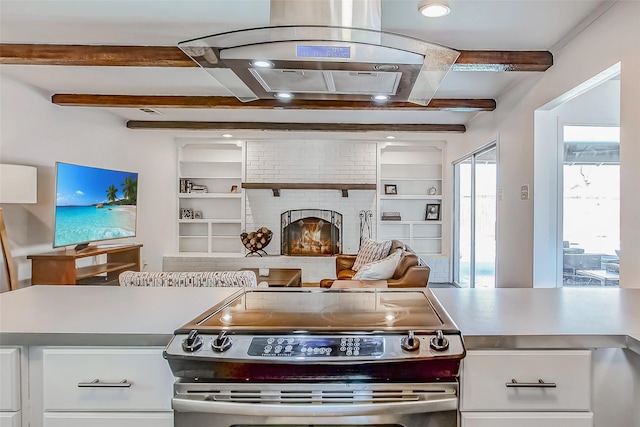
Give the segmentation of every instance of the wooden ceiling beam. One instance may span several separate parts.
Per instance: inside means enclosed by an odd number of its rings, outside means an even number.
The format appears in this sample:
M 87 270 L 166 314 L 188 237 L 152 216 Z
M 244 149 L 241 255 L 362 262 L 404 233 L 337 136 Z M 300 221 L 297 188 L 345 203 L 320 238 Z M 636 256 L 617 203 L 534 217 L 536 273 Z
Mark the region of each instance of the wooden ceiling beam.
M 490 51 L 462 50 L 460 54 L 452 68 L 453 71 L 467 71 L 480 72 L 484 71 L 495 72 L 520 71 L 541 72 L 545 71 L 553 65 L 553 56 L 550 52 L 544 51 Z
M 197 67 L 198 65 L 175 46 L 117 46 L 83 45 L 25 44 L 10 44 L 2 43 L 0 47 L 0 64 L 38 65 L 89 66 L 126 66 L 149 67 Z M 546 71 L 553 63 L 553 57 L 551 53 L 546 51 L 491 51 L 462 50 L 453 68 L 457 71 Z
M 432 99 L 428 106 L 423 106 L 408 102 L 392 102 L 381 104 L 368 101 L 350 101 L 328 100 L 320 102 L 302 99 L 283 102 L 276 100 L 259 100 L 243 103 L 234 97 L 212 96 L 155 96 L 121 95 L 71 94 L 53 94 L 52 99 L 53 104 L 68 106 L 127 108 L 150 108 L 157 109 L 161 108 L 198 109 L 290 109 L 313 110 L 384 110 L 421 111 L 419 110 L 438 111 L 469 112 L 474 111 L 494 111 L 497 103 L 492 99 Z
M 128 121 L 125 126 L 130 129 L 141 130 L 179 130 L 202 131 L 243 130 L 274 131 L 293 131 L 348 132 L 433 132 L 464 133 L 466 129 L 465 125 L 459 124 L 383 124 L 377 123 L 373 124 L 351 123 L 288 123 L 266 122 L 210 122 L 188 121 Z
M 122 66 L 145 67 L 193 67 L 198 65 L 175 46 L 114 46 L 92 45 L 64 45 L 42 44 L 0 44 L 0 64 L 27 65 L 91 66 Z

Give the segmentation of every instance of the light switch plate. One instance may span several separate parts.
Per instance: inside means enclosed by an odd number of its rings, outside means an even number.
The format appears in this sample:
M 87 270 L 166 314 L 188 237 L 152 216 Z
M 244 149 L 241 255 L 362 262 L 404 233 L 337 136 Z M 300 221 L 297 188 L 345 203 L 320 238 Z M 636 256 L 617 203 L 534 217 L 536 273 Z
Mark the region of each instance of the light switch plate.
M 529 189 L 528 185 L 524 185 L 522 186 L 521 187 L 521 200 L 528 200 L 529 198 Z

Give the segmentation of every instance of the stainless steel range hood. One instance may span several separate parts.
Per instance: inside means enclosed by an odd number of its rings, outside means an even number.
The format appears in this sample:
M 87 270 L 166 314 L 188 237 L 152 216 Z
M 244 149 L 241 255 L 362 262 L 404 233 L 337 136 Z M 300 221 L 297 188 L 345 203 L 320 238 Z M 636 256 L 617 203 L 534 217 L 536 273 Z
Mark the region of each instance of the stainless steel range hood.
M 271 0 L 270 21 L 271 26 L 227 32 L 181 42 L 178 46 L 243 103 L 261 99 L 273 99 L 278 92 L 291 93 L 297 99 L 370 101 L 374 95 L 387 95 L 390 101 L 407 101 L 426 106 L 458 56 L 460 52 L 414 38 L 381 31 L 381 0 Z M 255 65 L 256 60 L 265 61 L 269 66 L 263 69 Z

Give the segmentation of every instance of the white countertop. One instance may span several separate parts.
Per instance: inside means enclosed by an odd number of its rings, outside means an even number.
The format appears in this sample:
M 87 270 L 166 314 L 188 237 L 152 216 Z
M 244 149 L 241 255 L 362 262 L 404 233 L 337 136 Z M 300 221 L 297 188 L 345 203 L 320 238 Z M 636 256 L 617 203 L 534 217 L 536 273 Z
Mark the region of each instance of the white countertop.
M 530 347 L 534 348 L 583 347 L 629 347 L 628 339 L 640 339 L 640 289 L 596 288 L 584 288 L 536 289 L 507 288 L 495 289 L 432 289 L 435 295 L 460 329 L 469 348 L 513 348 Z
M 0 294 L 0 345 L 166 345 L 174 331 L 220 301 L 241 290 L 240 288 L 180 288 L 73 286 L 36 286 Z M 462 332 L 468 348 L 495 348 L 616 347 L 628 347 L 640 353 L 640 289 L 595 288 L 573 289 L 521 289 L 509 288 L 492 290 L 484 289 L 432 289 L 433 293 L 438 299 Z
M 192 288 L 93 286 L 50 286 L 40 285 L 0 294 L 0 344 L 35 345 L 166 345 L 176 329 L 242 288 Z

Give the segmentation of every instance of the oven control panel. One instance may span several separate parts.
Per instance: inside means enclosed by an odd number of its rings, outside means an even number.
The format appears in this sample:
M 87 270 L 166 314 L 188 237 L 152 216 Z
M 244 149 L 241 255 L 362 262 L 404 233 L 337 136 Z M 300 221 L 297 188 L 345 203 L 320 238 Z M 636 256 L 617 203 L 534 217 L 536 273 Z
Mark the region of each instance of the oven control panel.
M 283 336 L 268 336 L 264 337 L 254 337 L 251 341 L 247 352 L 248 356 L 269 357 L 366 357 L 378 357 L 384 355 L 384 339 L 380 337 L 355 336 L 345 337 Z

